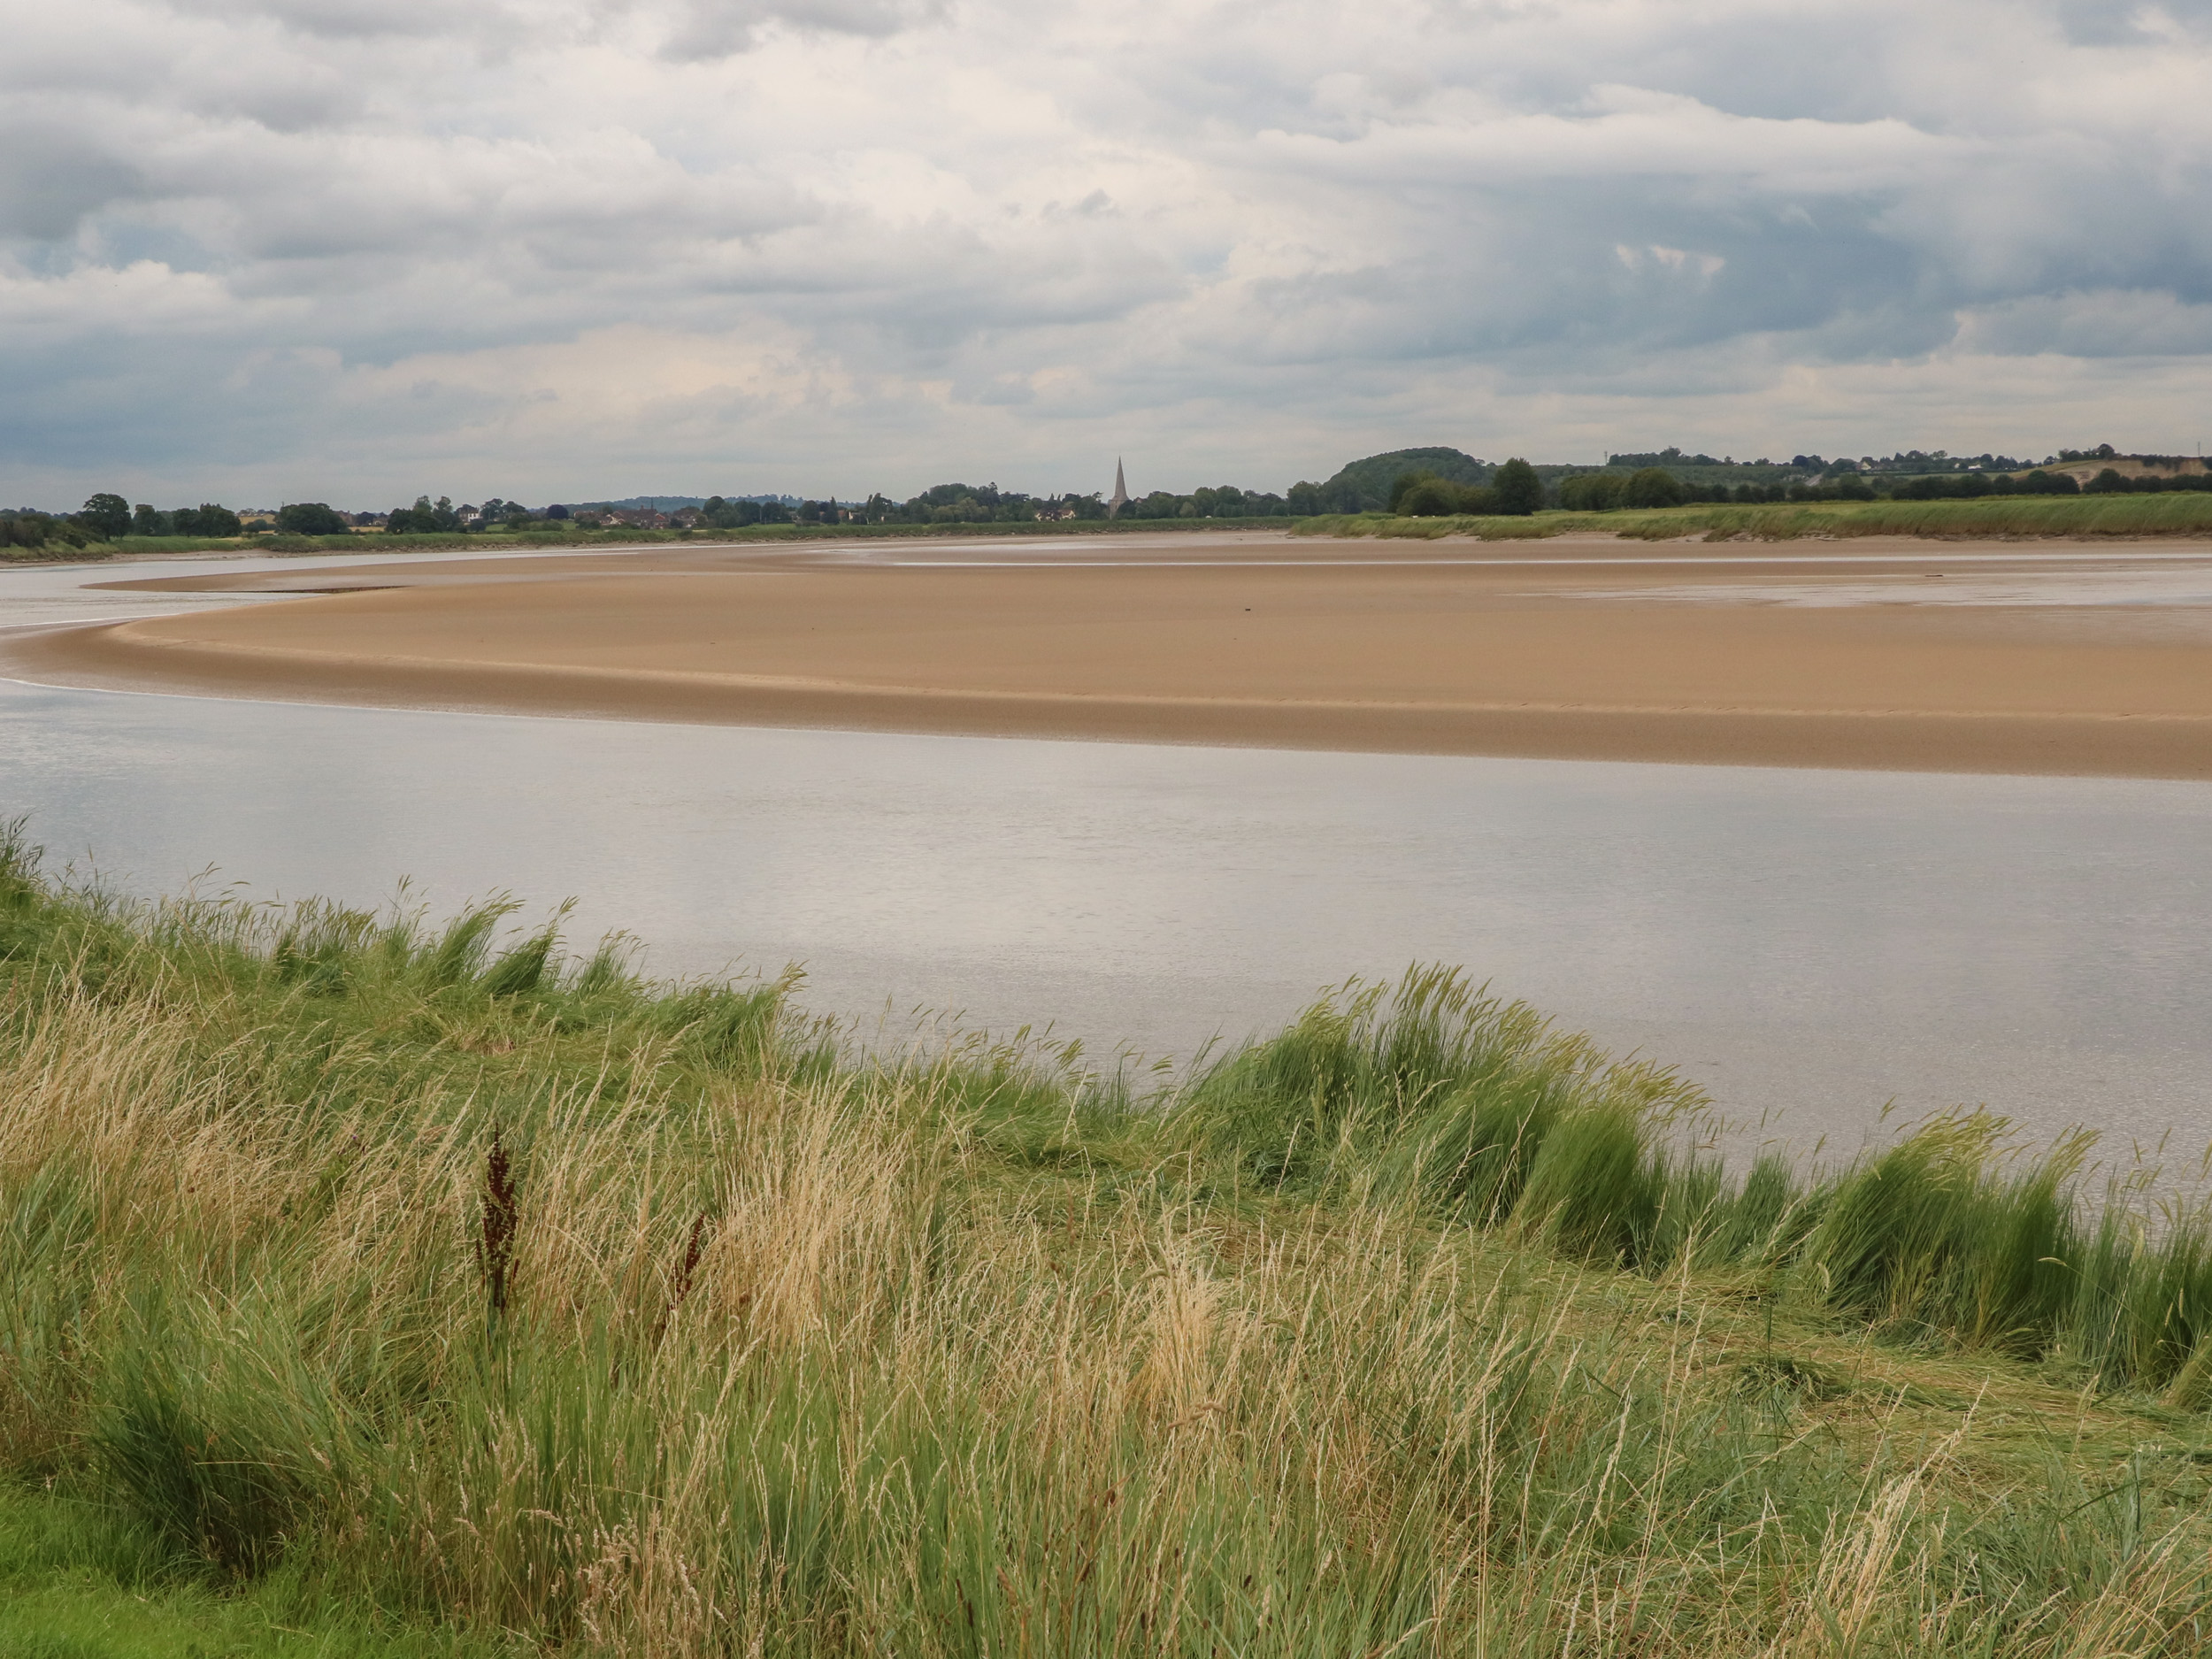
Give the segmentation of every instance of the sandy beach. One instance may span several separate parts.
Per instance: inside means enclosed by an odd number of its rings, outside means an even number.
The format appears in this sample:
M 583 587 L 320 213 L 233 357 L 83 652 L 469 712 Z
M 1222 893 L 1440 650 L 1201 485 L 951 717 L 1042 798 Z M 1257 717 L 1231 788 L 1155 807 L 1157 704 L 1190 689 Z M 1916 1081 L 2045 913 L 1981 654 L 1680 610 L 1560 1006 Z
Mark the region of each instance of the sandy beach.
M 792 548 L 697 547 L 606 553 L 174 578 L 117 572 L 109 588 L 300 594 L 291 601 L 20 636 L 5 646 L 5 672 L 42 681 L 282 699 L 660 719 L 1444 753 L 2179 778 L 2212 778 L 2212 556 L 2203 546 L 1909 543 L 1363 542 L 1260 536 L 1160 535 L 1034 544 L 820 543 Z

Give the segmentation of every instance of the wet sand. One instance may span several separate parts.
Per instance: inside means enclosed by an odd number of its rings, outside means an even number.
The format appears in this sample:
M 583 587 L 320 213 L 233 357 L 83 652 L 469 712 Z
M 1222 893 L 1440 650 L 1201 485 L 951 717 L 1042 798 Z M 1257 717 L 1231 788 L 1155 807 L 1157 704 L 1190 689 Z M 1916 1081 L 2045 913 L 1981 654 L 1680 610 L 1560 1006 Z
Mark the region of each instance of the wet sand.
M 660 548 L 634 556 L 600 554 L 112 581 L 126 588 L 303 594 L 293 601 L 29 635 L 4 647 L 5 672 L 43 681 L 296 700 L 678 720 L 1418 752 L 1924 770 L 2212 779 L 2212 603 L 2111 602 L 2122 578 L 2212 579 L 2204 546 L 1847 542 L 1761 547 L 1609 542 L 1346 542 L 1243 535 L 1134 537 L 1076 544 L 820 543 L 791 549 Z

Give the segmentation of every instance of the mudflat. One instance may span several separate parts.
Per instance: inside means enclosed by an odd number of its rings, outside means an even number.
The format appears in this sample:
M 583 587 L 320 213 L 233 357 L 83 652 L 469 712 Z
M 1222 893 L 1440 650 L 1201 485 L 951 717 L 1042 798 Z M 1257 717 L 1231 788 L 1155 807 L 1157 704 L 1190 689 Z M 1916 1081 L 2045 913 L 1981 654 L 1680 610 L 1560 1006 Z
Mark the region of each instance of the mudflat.
M 680 720 L 1425 752 L 2212 779 L 2212 549 L 2202 543 L 1735 543 L 1354 541 L 1257 536 L 1166 535 L 1013 543 L 819 543 L 787 548 L 675 547 L 641 551 L 127 580 L 110 586 L 299 594 L 288 601 L 32 635 L 6 646 L 10 672 L 49 681 L 317 701 Z

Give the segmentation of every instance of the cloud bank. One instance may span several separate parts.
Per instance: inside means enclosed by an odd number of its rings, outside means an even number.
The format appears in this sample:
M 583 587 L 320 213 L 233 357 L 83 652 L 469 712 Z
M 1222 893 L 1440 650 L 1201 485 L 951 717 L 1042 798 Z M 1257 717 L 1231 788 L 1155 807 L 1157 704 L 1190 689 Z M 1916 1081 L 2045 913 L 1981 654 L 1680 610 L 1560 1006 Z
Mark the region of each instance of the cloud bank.
M 1671 442 L 1739 454 L 1919 445 L 2036 452 L 2078 441 L 2174 450 L 2202 437 L 2212 346 L 2212 4 L 1760 0 L 1294 0 L 1051 6 L 1019 0 L 0 0 L 0 505 L 118 488 L 135 498 L 326 499 L 365 507 L 428 492 L 542 499 L 651 491 L 906 492 L 953 475 L 1048 490 L 1103 487 L 1120 452 L 1141 489 L 1229 480 L 1276 488 L 1370 450 L 1420 442 L 1567 460 Z

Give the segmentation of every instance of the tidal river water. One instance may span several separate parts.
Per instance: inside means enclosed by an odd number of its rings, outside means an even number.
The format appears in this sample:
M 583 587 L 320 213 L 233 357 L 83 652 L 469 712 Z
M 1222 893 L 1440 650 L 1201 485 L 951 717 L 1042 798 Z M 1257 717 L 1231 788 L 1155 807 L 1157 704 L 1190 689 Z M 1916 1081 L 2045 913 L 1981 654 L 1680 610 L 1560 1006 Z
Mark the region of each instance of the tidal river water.
M 1025 1025 L 1179 1061 L 1210 1041 L 1278 1028 L 1327 983 L 1447 961 L 1609 1044 L 1677 1065 L 1755 1134 L 1847 1154 L 1897 1116 L 1985 1102 L 2039 1139 L 2078 1122 L 2104 1131 L 2111 1155 L 2169 1138 L 2169 1162 L 2193 1170 L 2212 1132 L 2212 784 L 1383 756 L 664 725 L 353 709 L 73 690 L 0 682 L 0 815 L 27 814 L 50 861 L 140 895 L 229 890 L 267 900 L 320 895 L 374 906 L 408 890 L 434 911 L 505 891 L 538 918 L 572 897 L 570 938 L 585 947 L 612 928 L 635 935 L 648 970 L 673 976 L 806 967 L 806 1005 L 857 1021 L 863 1038 L 905 1039 L 932 1015 L 1007 1034 Z M 57 574 L 21 619 L 158 609 L 142 595 L 68 598 Z

